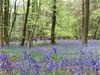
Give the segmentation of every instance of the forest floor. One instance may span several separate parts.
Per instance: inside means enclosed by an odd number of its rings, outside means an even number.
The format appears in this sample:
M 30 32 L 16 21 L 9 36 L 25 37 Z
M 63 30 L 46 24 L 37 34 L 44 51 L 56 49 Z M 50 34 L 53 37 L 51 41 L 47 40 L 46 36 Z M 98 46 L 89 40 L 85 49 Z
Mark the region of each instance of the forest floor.
M 83 66 L 87 64 L 85 64 L 88 60 L 88 65 L 89 71 L 90 73 L 90 69 L 92 74 L 92 75 L 97 75 L 97 74 L 95 74 L 94 69 L 92 71 L 91 69 L 94 64 L 94 62 L 96 63 L 97 67 L 95 67 L 97 70 L 98 66 L 100 68 L 98 65 L 100 65 L 100 40 L 89 40 L 87 48 L 86 46 L 82 46 L 82 44 L 81 40 L 56 40 L 56 44 L 55 45 L 51 45 L 50 42 L 50 40 L 45 40 L 47 41 L 37 41 L 37 42 L 36 44 L 33 40 L 33 47 L 30 49 L 26 47 L 22 47 L 18 45 L 20 45 L 20 43 L 12 42 L 13 43 L 9 46 L 6 46 L 2 48 L 0 48 L 0 54 L 5 53 L 11 57 L 12 60 L 13 58 L 15 62 L 19 62 L 19 60 L 22 65 L 24 61 L 24 65 L 23 69 L 27 63 L 25 63 L 28 58 L 28 62 L 29 60 L 29 56 L 33 56 L 32 57 L 31 61 L 33 61 L 33 59 L 37 62 L 35 63 L 39 65 L 39 62 L 41 62 L 41 65 L 47 63 L 47 59 L 45 62 L 42 62 L 43 58 L 48 59 L 48 64 L 50 59 L 52 61 L 53 60 L 58 64 L 60 64 L 60 60 L 62 60 L 66 61 L 69 66 L 68 65 L 67 68 L 68 68 L 70 67 L 70 68 L 74 69 L 75 68 L 71 67 L 70 66 L 73 64 L 74 67 L 78 65 L 76 64 L 80 64 L 78 66 L 79 69 L 81 65 Z M 78 74 L 77 74 L 79 70 L 75 70 L 75 74 L 72 75 L 87 75 L 83 73 L 86 73 L 84 72 L 83 71 L 87 70 L 86 69 L 86 68 L 85 66 L 83 70 L 82 70 L 83 74 L 81 72 Z M 60 74 L 59 75 L 70 75 L 72 74 L 62 74 L 63 72 L 64 71 L 60 71 L 60 70 L 58 71 L 62 73 Z M 46 73 L 48 74 L 47 75 L 57 75 L 59 74 L 52 74 L 52 73 L 51 71 L 51 74 Z M 100 74 L 99 71 L 100 71 L 99 68 L 97 72 L 96 70 L 96 73 L 98 72 L 98 75 L 99 75 Z M 64 66 L 66 63 L 63 62 Z M 17 72 L 18 74 L 16 75 L 19 75 L 19 72 Z M 65 68 L 67 67 L 66 66 L 64 67 Z M 88 68 L 87 71 L 86 72 L 88 72 Z M 92 62 L 93 64 L 90 63 Z M 53 72 L 54 73 L 55 73 L 55 71 Z M 31 64 L 33 64 L 32 62 Z M 29 64 L 28 66 L 30 66 Z M 91 64 L 91 68 L 90 66 Z M 27 68 L 26 69 L 27 71 Z M 66 73 L 66 70 L 65 72 Z
M 4 50 L 6 50 L 8 54 L 14 55 L 18 54 L 16 55 L 19 55 L 21 51 L 25 49 L 26 51 L 26 49 L 31 51 L 33 54 L 34 55 L 38 57 L 40 57 L 46 54 L 50 54 L 48 53 L 54 54 L 53 48 L 56 48 L 57 52 L 58 55 L 64 57 L 67 55 L 69 56 L 70 55 L 74 55 L 72 56 L 77 55 L 77 53 L 81 50 L 89 50 L 93 52 L 94 52 L 94 55 L 96 52 L 96 55 L 100 55 L 100 40 L 89 40 L 88 42 L 88 46 L 87 47 L 83 47 L 82 44 L 81 40 L 56 40 L 57 45 L 56 43 L 56 45 L 52 45 L 50 44 L 50 40 L 45 40 L 47 41 L 37 41 L 37 42 L 36 44 L 33 40 L 33 47 L 31 49 L 24 47 L 20 47 L 18 42 L 16 46 L 16 44 L 13 44 L 8 47 L 4 47 L 0 49 L 0 53 L 1 52 Z

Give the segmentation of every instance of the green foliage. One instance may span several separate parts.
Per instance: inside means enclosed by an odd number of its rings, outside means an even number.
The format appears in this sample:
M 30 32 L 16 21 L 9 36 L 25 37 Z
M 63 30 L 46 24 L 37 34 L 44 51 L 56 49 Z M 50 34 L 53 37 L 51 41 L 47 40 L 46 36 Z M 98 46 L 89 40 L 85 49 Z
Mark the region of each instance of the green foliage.
M 89 32 L 90 36 L 94 36 L 92 35 L 94 34 L 97 27 L 98 27 L 97 36 L 98 38 L 100 35 L 99 30 L 100 32 L 100 25 L 99 27 L 100 21 L 100 12 L 99 14 L 100 10 L 100 9 L 97 9 L 91 13 L 90 20 L 90 31 Z
M 81 0 L 74 0 L 76 1 L 72 0 L 73 1 L 69 0 L 57 0 L 57 16 L 56 33 L 57 38 L 58 36 L 63 37 L 63 36 L 73 38 L 71 39 L 80 38 L 81 34 L 82 34 L 81 31 L 81 20 L 82 22 L 81 14 L 82 10 L 81 5 Z M 34 36 L 42 36 L 40 35 L 45 36 L 50 36 L 51 34 L 52 15 L 52 10 L 53 0 L 31 0 L 31 4 L 28 18 L 27 37 L 28 35 L 28 33 L 32 32 L 35 27 L 34 33 Z M 89 32 L 89 36 L 92 37 L 93 37 L 95 31 L 98 25 L 98 18 L 100 15 L 100 0 L 91 0 L 90 13 L 90 19 Z M 13 31 L 12 39 L 20 39 L 20 38 L 22 35 L 22 28 L 24 21 L 23 23 L 24 19 L 23 21 L 25 14 L 24 16 L 25 12 L 25 9 L 22 8 L 26 8 L 26 0 L 25 0 L 23 4 L 23 0 L 20 0 L 19 4 L 17 6 L 17 18 L 15 28 Z M 97 35 L 99 38 L 100 34 L 100 27 L 97 32 Z

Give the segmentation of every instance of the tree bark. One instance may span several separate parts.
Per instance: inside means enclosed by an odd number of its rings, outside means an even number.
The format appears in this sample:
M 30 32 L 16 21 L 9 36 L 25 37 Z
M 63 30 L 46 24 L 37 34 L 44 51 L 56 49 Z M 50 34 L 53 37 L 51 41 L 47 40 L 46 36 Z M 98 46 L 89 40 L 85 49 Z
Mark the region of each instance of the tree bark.
M 87 45 L 88 41 L 88 32 L 89 20 L 89 12 L 90 8 L 89 10 L 90 0 L 83 0 L 82 7 L 82 13 L 83 13 L 82 17 L 83 15 L 82 20 L 83 18 L 82 23 L 83 27 L 82 32 L 82 43 L 83 45 Z
M 53 0 L 54 4 L 53 2 L 54 6 L 53 4 L 53 10 L 52 21 L 51 34 L 51 43 L 54 44 L 55 44 L 55 32 L 56 20 L 56 0 Z
M 4 46 L 3 45 L 3 32 L 2 28 L 3 29 L 2 23 L 2 19 L 3 13 L 2 15 L 3 11 L 3 8 L 2 10 L 3 6 L 3 0 L 0 0 L 0 47 Z
M 85 6 L 85 2 L 84 1 L 86 0 L 82 0 L 82 43 L 83 45 L 84 37 L 84 21 L 85 9 L 84 4 Z
M 21 46 L 24 46 L 25 39 L 26 35 L 27 23 L 28 16 L 29 12 L 30 0 L 27 1 L 27 6 L 25 18 L 24 26 L 23 31 L 23 35 L 21 43 Z
M 3 14 L 4 22 L 4 41 L 6 45 L 9 45 L 8 38 L 8 33 L 9 21 L 9 0 L 4 0 L 4 16 Z

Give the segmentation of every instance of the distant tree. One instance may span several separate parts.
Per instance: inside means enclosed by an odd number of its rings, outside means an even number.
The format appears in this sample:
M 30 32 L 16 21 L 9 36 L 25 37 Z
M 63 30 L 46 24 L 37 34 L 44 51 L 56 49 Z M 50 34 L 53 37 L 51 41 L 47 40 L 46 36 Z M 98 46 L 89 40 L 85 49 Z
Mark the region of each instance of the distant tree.
M 97 20 L 97 25 L 93 35 L 93 39 L 96 39 L 97 35 L 97 32 L 99 28 L 100 24 L 100 17 L 98 15 Z
M 27 6 L 25 18 L 24 22 L 23 33 L 22 41 L 21 42 L 21 46 L 24 46 L 24 44 L 26 36 L 26 32 L 27 26 L 27 22 L 29 11 L 30 4 L 30 0 L 27 0 Z
M 83 16 L 82 14 L 83 17 L 82 26 L 83 24 L 82 29 L 83 27 L 82 31 L 83 35 L 82 33 L 82 43 L 83 45 L 87 45 L 88 41 L 88 32 L 89 20 L 89 13 L 90 9 L 89 8 L 90 4 L 90 0 L 82 0 L 83 4 L 82 2 L 82 10 Z
M 56 21 L 56 0 L 53 0 L 53 10 L 52 21 L 51 34 L 51 43 L 54 44 L 55 44 L 55 33 Z
M 16 19 L 16 4 L 17 0 L 15 0 L 14 7 L 13 17 L 12 15 L 13 19 L 11 27 L 9 34 L 9 39 L 10 39 L 13 29 L 15 25 Z

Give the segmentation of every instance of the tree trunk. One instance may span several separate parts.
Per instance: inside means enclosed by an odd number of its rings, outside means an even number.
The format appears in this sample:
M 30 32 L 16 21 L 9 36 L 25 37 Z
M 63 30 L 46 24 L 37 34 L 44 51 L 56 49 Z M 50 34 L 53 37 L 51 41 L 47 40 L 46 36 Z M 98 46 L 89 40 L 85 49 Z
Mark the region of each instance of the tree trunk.
M 98 26 L 97 24 L 96 29 L 93 36 L 93 39 L 96 39 L 97 33 L 98 30 L 100 25 L 99 26 L 100 22 L 100 17 L 97 17 Z
M 4 16 L 3 14 L 4 22 L 4 41 L 6 45 L 9 45 L 8 37 L 8 33 L 9 21 L 9 0 L 4 0 Z
M 3 11 L 3 0 L 0 0 L 0 47 L 4 46 L 3 45 L 3 29 L 2 31 L 3 28 L 2 23 Z
M 33 40 L 33 36 L 35 31 L 36 25 L 33 27 L 33 29 L 29 39 L 29 48 L 33 47 L 32 46 Z
M 85 0 L 82 0 L 82 43 L 83 45 L 84 37 L 84 22 L 85 10 L 85 6 L 84 8 L 85 4 Z
M 10 39 L 13 29 L 15 25 L 16 17 L 16 4 L 17 0 L 15 0 L 14 7 L 13 19 L 11 29 L 9 35 L 9 39 Z
M 51 43 L 54 44 L 55 44 L 55 32 L 56 20 L 56 0 L 53 0 L 54 4 L 53 6 L 53 10 L 52 21 L 51 34 Z
M 88 41 L 88 32 L 89 20 L 89 10 L 90 0 L 83 0 L 82 9 L 83 16 L 82 20 L 83 18 L 82 23 L 83 26 L 82 31 L 82 43 L 83 45 L 87 45 Z
M 21 42 L 21 46 L 25 46 L 24 45 L 26 34 L 27 22 L 29 12 L 30 0 L 28 0 L 27 3 L 27 7 L 26 12 L 24 25 L 23 32 L 23 37 Z
M 96 28 L 95 33 L 94 31 L 93 39 L 96 39 L 97 32 L 99 27 L 99 24 Z

